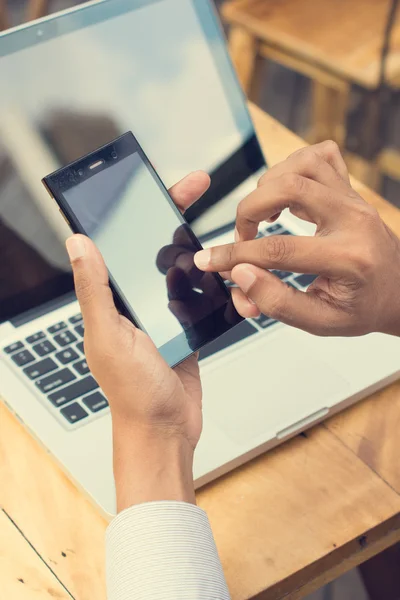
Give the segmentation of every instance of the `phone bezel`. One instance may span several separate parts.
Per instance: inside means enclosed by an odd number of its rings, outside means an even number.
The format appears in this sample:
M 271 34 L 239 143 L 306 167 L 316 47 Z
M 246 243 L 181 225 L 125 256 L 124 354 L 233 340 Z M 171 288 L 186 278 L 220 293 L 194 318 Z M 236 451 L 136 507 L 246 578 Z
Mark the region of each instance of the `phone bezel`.
M 51 196 L 56 202 L 62 214 L 73 232 L 88 235 L 71 208 L 64 195 L 65 192 L 91 178 L 137 151 L 145 163 L 154 178 L 163 192 L 166 199 L 182 225 L 186 225 L 188 233 L 194 245 L 198 250 L 202 250 L 202 245 L 175 204 L 168 191 L 132 132 L 127 132 L 113 141 L 43 178 L 42 182 Z M 219 274 L 213 274 L 226 296 L 226 303 L 168 342 L 157 349 L 167 361 L 172 368 L 206 345 L 244 320 L 234 308 L 230 292 Z M 146 331 L 134 309 L 126 299 L 110 271 L 108 271 L 110 284 L 118 310 L 138 327 Z M 101 164 L 95 169 L 88 168 L 100 160 Z M 188 338 L 198 340 L 194 345 L 190 344 Z M 228 313 L 230 317 L 229 322 L 226 317 Z

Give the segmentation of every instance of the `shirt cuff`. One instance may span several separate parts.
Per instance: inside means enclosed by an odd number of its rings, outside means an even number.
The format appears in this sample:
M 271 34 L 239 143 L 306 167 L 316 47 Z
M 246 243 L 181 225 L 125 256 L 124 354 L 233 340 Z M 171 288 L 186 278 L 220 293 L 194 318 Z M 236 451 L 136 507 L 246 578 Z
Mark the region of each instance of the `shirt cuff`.
M 132 507 L 120 513 L 108 527 L 106 535 L 106 568 L 108 600 L 226 600 L 230 598 L 208 518 L 205 512 L 196 506 L 181 502 L 165 501 L 138 505 Z

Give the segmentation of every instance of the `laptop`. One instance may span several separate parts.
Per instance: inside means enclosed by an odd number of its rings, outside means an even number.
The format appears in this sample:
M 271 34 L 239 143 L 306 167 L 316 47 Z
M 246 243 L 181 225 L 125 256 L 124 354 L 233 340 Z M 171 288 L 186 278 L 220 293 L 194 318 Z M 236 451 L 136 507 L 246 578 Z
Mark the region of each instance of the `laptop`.
M 188 211 L 187 218 L 205 246 L 232 242 L 235 211 L 238 201 L 253 190 L 266 165 L 243 96 L 235 76 L 215 9 L 209 0 L 99 0 L 0 34 L 0 209 L 0 397 L 100 509 L 106 514 L 115 514 L 110 415 L 107 400 L 90 373 L 85 358 L 83 340 L 84 329 L 63 242 L 70 231 L 40 185 L 41 177 L 127 131 L 133 131 L 168 187 L 194 169 L 204 169 L 212 175 L 212 186 L 205 196 Z M 202 485 L 326 418 L 399 377 L 400 339 L 376 334 L 359 339 L 320 339 L 278 323 L 264 316 L 246 321 L 205 348 L 201 354 L 201 372 L 204 390 L 204 430 L 195 458 L 196 486 Z M 260 226 L 258 235 L 312 235 L 313 229 L 289 215 L 283 215 L 277 224 Z M 303 291 L 311 283 L 310 276 L 277 271 L 275 275 Z

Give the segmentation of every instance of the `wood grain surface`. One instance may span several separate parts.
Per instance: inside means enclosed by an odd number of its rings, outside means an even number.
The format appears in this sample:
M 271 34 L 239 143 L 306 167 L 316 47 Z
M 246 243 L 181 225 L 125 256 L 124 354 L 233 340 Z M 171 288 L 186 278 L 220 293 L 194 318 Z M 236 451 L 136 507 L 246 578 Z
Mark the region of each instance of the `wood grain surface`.
M 71 596 L 68 592 L 52 573 L 35 551 L 4 512 L 0 510 L 0 600 L 70 600 Z

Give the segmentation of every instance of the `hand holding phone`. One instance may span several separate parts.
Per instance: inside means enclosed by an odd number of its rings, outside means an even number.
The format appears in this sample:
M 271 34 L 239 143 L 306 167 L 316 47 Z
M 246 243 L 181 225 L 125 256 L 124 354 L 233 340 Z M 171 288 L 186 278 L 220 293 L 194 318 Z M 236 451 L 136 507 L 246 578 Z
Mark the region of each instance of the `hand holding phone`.
M 109 399 L 113 419 L 114 465 L 118 512 L 135 504 L 163 499 L 190 502 L 195 502 L 192 471 L 193 454 L 202 429 L 201 398 L 201 387 L 196 357 L 192 356 L 171 371 L 149 338 L 117 312 L 108 283 L 108 272 L 100 254 L 89 238 L 77 235 L 71 237 L 67 242 L 74 274 L 76 288 L 85 324 L 85 352 L 90 369 Z M 173 187 L 171 194 L 178 206 L 183 210 L 203 194 L 208 185 L 207 174 L 199 172 L 189 176 Z M 144 448 L 147 460 L 142 460 Z M 139 481 L 141 486 L 133 485 Z
M 242 320 L 234 308 L 229 291 L 218 274 L 200 272 L 194 264 L 193 256 L 202 247 L 183 218 L 133 135 L 129 132 L 111 143 L 49 176 L 43 180 L 74 232 L 84 233 L 93 239 L 103 256 L 108 269 L 111 287 L 119 310 L 136 325 L 148 333 L 170 366 L 174 366 Z M 166 271 L 160 263 L 160 250 L 168 247 L 184 249 L 177 264 Z

